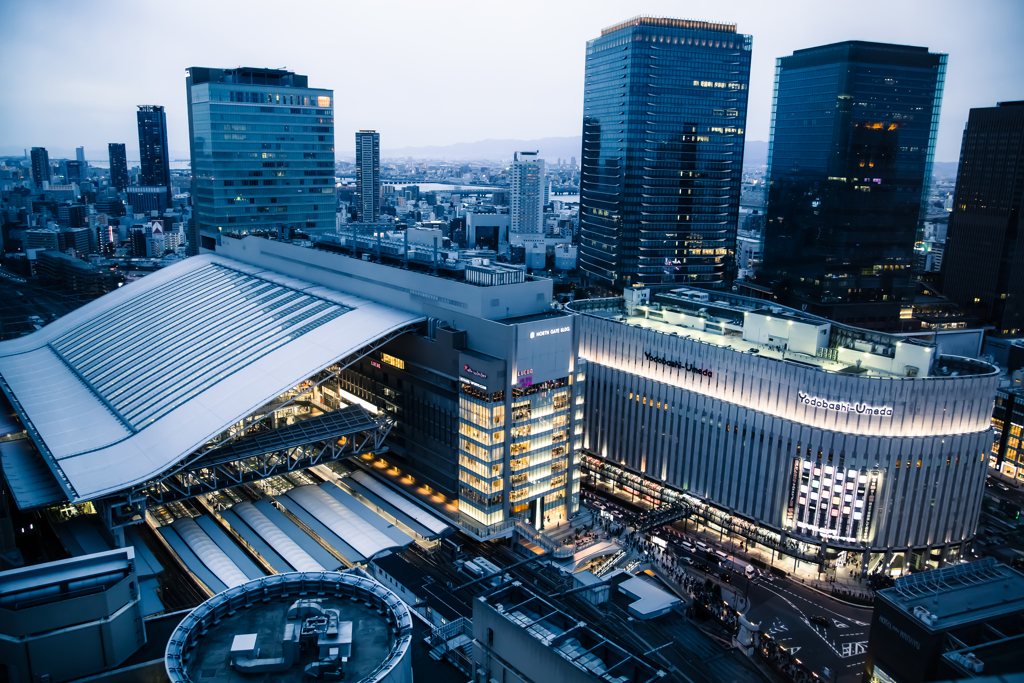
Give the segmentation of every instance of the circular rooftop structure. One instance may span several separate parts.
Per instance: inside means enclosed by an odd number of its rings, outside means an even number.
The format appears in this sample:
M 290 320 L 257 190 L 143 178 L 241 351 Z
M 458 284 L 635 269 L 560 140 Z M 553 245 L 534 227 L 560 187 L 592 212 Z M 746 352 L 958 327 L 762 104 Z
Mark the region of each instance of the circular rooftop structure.
M 375 580 L 353 572 L 294 572 L 259 578 L 221 592 L 200 605 L 183 619 L 171 635 L 165 653 L 165 667 L 171 683 L 200 683 L 207 679 L 237 683 L 267 680 L 294 683 L 323 679 L 351 682 L 411 683 L 411 617 L 407 607 L 396 595 Z

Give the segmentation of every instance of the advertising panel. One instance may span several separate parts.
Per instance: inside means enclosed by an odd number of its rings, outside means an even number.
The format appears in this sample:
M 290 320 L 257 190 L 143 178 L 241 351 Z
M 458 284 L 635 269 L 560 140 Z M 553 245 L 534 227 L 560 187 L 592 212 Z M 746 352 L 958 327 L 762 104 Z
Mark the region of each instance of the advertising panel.
M 517 325 L 517 347 L 516 368 L 513 382 L 516 386 L 523 387 L 569 376 L 572 361 L 573 339 L 572 327 L 574 318 L 570 316 L 554 316 L 549 318 Z

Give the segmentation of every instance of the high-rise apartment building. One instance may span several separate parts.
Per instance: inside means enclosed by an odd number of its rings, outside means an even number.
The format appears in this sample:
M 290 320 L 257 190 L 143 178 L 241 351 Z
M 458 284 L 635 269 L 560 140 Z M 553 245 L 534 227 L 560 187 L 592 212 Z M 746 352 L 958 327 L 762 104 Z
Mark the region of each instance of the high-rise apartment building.
M 356 192 L 358 220 L 364 222 L 375 222 L 379 221 L 380 197 L 379 162 L 380 142 L 379 133 L 373 130 L 361 130 L 356 133 Z
M 714 288 L 727 288 L 733 280 L 752 37 L 737 33 L 736 25 L 651 17 L 637 17 L 608 28 L 587 44 L 581 176 L 580 244 L 579 266 L 593 283 L 615 289 L 636 285 L 683 284 Z
M 542 236 L 544 232 L 544 205 L 546 177 L 544 160 L 538 157 L 538 152 L 516 151 L 514 155 L 513 162 L 510 169 L 511 183 L 511 233 L 516 234 L 535 235 Z
M 32 179 L 36 188 L 40 190 L 44 188 L 44 182 L 49 184 L 50 178 L 50 167 L 47 149 L 40 147 L 33 147 L 31 150 L 31 165 Z
M 128 185 L 128 174 L 126 156 L 126 149 L 124 143 L 108 143 L 108 149 L 111 186 L 122 192 Z
M 952 212 L 950 216 L 945 249 L 945 276 L 944 293 L 957 304 L 976 311 L 984 322 L 993 326 L 997 334 L 1019 335 L 1024 329 L 1024 241 L 1019 237 L 1024 228 L 1024 101 L 998 103 L 996 107 L 971 109 L 963 138 Z
M 171 192 L 165 108 L 157 105 L 139 105 L 137 114 L 140 152 L 140 185 L 149 187 L 162 186 L 166 188 L 168 206 L 171 202 Z
M 769 157 L 768 190 L 763 260 L 757 281 L 771 288 L 777 301 L 838 321 L 873 329 L 900 329 L 900 312 L 912 302 L 914 291 L 912 276 L 915 242 L 931 171 L 947 55 L 930 53 L 927 48 L 853 41 L 800 50 L 777 60 Z
M 194 215 L 189 237 L 189 254 L 212 248 L 221 236 L 287 230 L 333 231 L 335 227 L 333 90 L 308 87 L 308 77 L 284 70 L 245 67 L 233 69 L 193 67 L 186 72 Z

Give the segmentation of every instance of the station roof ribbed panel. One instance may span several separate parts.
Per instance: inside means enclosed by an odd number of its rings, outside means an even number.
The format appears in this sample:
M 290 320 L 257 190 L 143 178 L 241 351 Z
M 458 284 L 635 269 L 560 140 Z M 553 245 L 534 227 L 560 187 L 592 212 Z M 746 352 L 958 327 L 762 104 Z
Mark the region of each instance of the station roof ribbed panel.
M 291 388 L 370 343 L 422 320 L 421 316 L 217 255 L 201 255 L 161 270 L 97 299 L 28 336 L 0 343 L 0 383 L 53 474 L 72 502 L 91 499 L 139 484 L 161 474 L 215 436 Z

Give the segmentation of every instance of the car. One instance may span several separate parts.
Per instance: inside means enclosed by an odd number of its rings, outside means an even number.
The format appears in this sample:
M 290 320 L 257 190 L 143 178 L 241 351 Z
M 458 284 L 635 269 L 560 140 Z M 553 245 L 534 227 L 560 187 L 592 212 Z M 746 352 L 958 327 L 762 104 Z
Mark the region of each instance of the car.
M 697 564 L 693 564 L 695 570 L 700 571 L 706 573 L 709 571 L 709 567 L 705 564 L 701 563 Z
M 810 616 L 809 620 L 812 624 L 826 628 L 830 627 L 830 623 L 828 619 L 820 615 Z
M 689 565 L 693 566 L 694 562 L 691 558 L 687 557 L 681 557 L 680 560 L 681 561 Z
M 731 583 L 731 576 L 730 574 L 726 572 L 722 572 L 722 573 L 718 575 L 721 581 L 725 583 Z
M 996 485 L 998 489 L 1004 492 L 1009 492 L 1009 489 L 1010 490 L 1008 486 L 1002 483 L 999 483 Z

